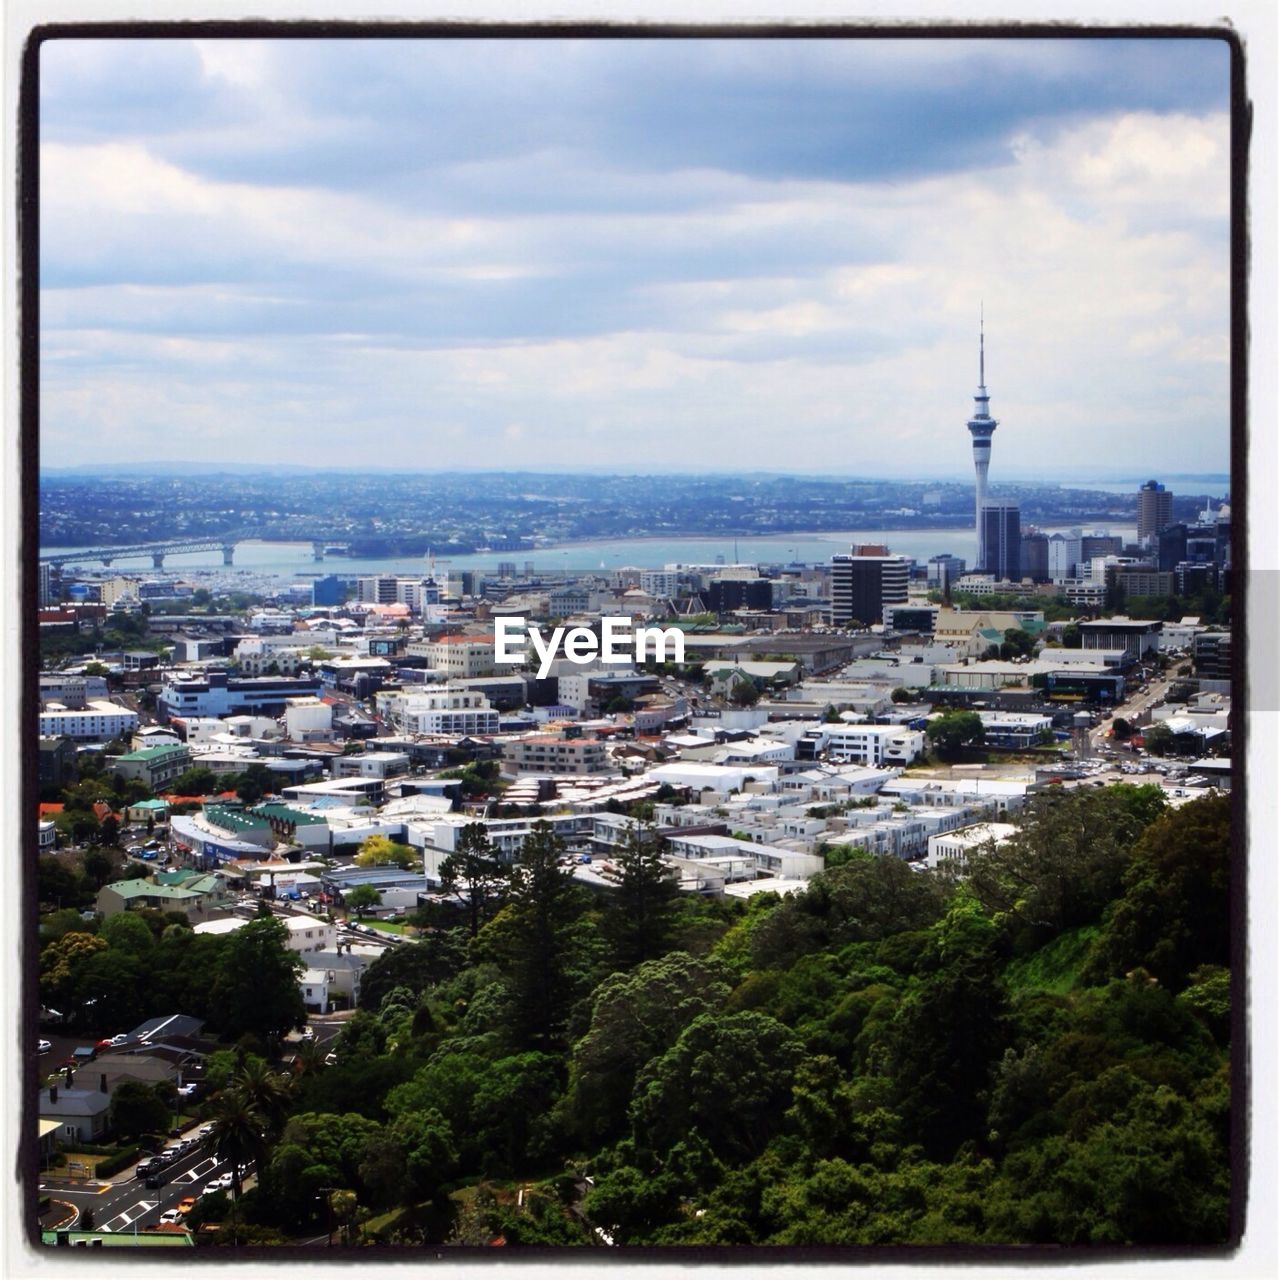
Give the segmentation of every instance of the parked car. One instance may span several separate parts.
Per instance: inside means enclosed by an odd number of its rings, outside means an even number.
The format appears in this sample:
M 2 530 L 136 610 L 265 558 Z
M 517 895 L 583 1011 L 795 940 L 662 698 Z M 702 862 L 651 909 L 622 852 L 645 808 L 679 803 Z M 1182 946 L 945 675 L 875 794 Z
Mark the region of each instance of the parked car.
M 175 1224 L 181 1221 L 182 1215 L 177 1208 L 172 1208 L 163 1212 L 159 1220 L 161 1224 Z
M 50 1051 L 52 1047 L 51 1042 L 45 1039 L 39 1039 L 38 1044 L 38 1053 L 42 1054 Z
M 214 1180 L 207 1184 L 202 1190 L 201 1195 L 208 1195 L 217 1194 L 225 1188 L 220 1180 Z
M 197 1202 L 198 1197 L 193 1195 L 189 1195 L 182 1198 L 176 1206 L 176 1211 L 179 1215 L 184 1216 L 194 1208 Z
M 199 1137 L 206 1137 L 213 1132 L 215 1126 L 211 1123 L 206 1123 L 199 1128 L 197 1132 Z

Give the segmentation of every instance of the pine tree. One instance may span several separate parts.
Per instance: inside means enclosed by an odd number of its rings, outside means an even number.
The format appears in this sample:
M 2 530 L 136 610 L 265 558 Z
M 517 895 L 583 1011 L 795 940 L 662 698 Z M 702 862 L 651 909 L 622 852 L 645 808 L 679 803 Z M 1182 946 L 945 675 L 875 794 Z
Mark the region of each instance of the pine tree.
M 460 831 L 455 851 L 444 860 L 440 868 L 441 887 L 456 896 L 468 910 L 471 937 L 477 936 L 482 918 L 490 904 L 502 896 L 507 887 L 509 872 L 497 855 L 482 823 L 471 823 Z
M 672 926 L 674 902 L 678 892 L 676 880 L 662 858 L 663 841 L 653 826 L 637 823 L 632 829 L 625 845 L 614 860 L 620 879 L 608 913 L 606 926 L 611 949 L 611 958 L 616 968 L 627 969 L 663 954 Z
M 503 916 L 499 947 L 501 961 L 514 995 L 520 1032 L 525 1041 L 536 1048 L 559 1043 L 574 991 L 567 972 L 572 944 L 572 931 L 579 909 L 570 869 L 559 865 L 565 849 L 563 843 L 546 822 L 537 822 L 524 843 L 518 864 L 512 873 L 510 899 Z

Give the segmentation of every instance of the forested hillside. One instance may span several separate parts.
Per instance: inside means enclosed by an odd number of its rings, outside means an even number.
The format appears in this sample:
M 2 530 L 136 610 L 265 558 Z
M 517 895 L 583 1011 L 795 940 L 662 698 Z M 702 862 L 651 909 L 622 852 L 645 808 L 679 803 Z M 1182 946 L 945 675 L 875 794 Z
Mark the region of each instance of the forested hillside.
M 676 900 L 653 872 L 642 841 L 623 858 L 624 889 L 602 900 L 573 885 L 549 831 L 530 843 L 513 883 L 480 903 L 475 936 L 463 922 L 391 951 L 367 973 L 360 1010 L 342 1032 L 333 1066 L 305 1056 L 269 1089 L 252 1040 L 229 1062 L 214 1116 L 239 1108 L 244 1147 L 259 1154 L 260 1179 L 238 1208 L 238 1239 L 286 1240 L 323 1227 L 327 1207 L 351 1241 L 669 1244 L 1219 1243 L 1229 1236 L 1229 799 L 1214 794 L 1168 811 L 1158 788 L 1115 787 L 1038 797 L 1011 843 L 981 855 L 967 879 L 950 881 L 895 860 L 854 857 L 792 896 L 740 903 Z

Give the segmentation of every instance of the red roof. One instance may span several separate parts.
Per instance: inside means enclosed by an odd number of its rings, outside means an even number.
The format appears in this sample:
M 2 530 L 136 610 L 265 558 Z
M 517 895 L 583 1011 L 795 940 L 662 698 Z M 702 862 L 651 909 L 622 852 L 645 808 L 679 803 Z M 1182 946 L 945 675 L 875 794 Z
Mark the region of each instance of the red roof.
M 57 802 L 41 802 L 38 806 L 38 814 L 41 818 L 59 813 L 65 809 L 63 803 Z

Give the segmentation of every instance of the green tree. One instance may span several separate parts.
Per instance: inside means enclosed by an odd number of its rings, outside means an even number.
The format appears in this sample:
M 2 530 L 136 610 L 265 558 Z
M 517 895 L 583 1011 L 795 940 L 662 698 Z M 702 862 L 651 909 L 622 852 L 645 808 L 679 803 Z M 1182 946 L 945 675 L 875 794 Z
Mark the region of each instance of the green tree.
M 1213 794 L 1164 813 L 1144 831 L 1123 874 L 1122 893 L 1097 944 L 1088 972 L 1095 978 L 1121 974 L 1140 965 L 1174 993 L 1183 989 L 1200 966 L 1228 966 L 1230 959 L 1231 806 L 1229 797 Z
M 653 826 L 637 823 L 629 832 L 626 841 L 613 858 L 619 879 L 606 914 L 605 929 L 615 967 L 627 968 L 660 955 L 664 951 L 673 925 L 675 900 L 679 891 L 676 879 L 662 856 L 664 842 Z
M 630 1116 L 636 1146 L 665 1156 L 695 1130 L 725 1159 L 740 1160 L 758 1157 L 779 1128 L 790 1097 L 794 1070 L 803 1053 L 791 1030 L 769 1016 L 755 1012 L 701 1014 L 681 1032 L 674 1046 L 645 1066 L 638 1076 Z
M 263 1059 L 249 1055 L 233 1076 L 232 1089 L 243 1096 L 261 1119 L 265 1133 L 269 1135 L 278 1134 L 290 1109 L 293 1091 L 291 1077 L 286 1073 L 273 1070 Z
M 1130 846 L 1145 826 L 1145 798 L 1128 796 L 1122 788 L 1101 790 L 1057 790 L 1034 797 L 1017 831 L 1006 841 L 974 852 L 969 858 L 969 885 L 986 909 L 1004 914 L 1023 948 L 1041 944 L 1064 930 L 1095 922 L 1119 888 Z
M 139 1081 L 125 1079 L 118 1083 L 111 1097 L 110 1112 L 111 1125 L 122 1138 L 128 1139 L 144 1133 L 164 1133 L 169 1129 L 172 1112 L 168 1103 L 159 1096 L 153 1088 Z
M 754 681 L 748 678 L 736 684 L 730 694 L 729 700 L 735 707 L 753 707 L 759 702 L 761 695 L 759 688 Z
M 1007 660 L 1024 657 L 1029 657 L 1035 650 L 1035 639 L 1031 634 L 1020 627 L 1007 628 L 1003 634 L 1003 640 L 999 650 L 999 655 L 1002 659 Z
M 934 1157 L 950 1160 L 961 1141 L 979 1138 L 990 1066 L 1002 1053 L 1004 1000 L 1000 977 L 1000 931 L 973 898 L 961 893 L 944 918 L 930 929 L 929 945 L 919 962 L 920 975 L 910 986 L 894 1016 L 888 1035 L 889 1073 L 895 1082 L 903 1115 L 914 1138 Z
M 287 948 L 285 927 L 275 919 L 256 918 L 228 936 L 215 971 L 210 976 L 209 1007 L 210 1019 L 223 1033 L 252 1033 L 269 1042 L 278 1040 L 288 1031 L 305 1023 L 305 1010 L 297 979 L 305 966 L 301 957 Z
M 975 711 L 948 711 L 930 720 L 926 728 L 926 736 L 940 756 L 947 759 L 958 757 L 967 750 L 982 746 L 985 740 L 985 732 L 981 718 Z
M 696 960 L 683 952 L 673 952 L 639 965 L 628 973 L 616 973 L 602 981 L 592 994 L 589 1028 L 574 1046 L 570 1060 L 570 1083 L 565 1099 L 563 1124 L 582 1141 L 597 1144 L 620 1136 L 625 1130 L 629 1105 L 638 1072 L 646 1063 L 672 1046 L 682 1030 L 700 1014 L 721 1011 L 732 987 L 730 971 L 717 959 Z
M 894 688 L 890 694 L 891 701 L 897 704 L 910 703 L 913 699 L 913 694 L 908 688 L 901 686 Z
M 344 895 L 345 904 L 355 912 L 357 920 L 362 920 L 364 911 L 380 904 L 382 900 L 382 893 L 376 887 L 366 884 L 360 884 L 346 891 Z
M 238 777 L 235 788 L 237 796 L 247 806 L 252 806 L 260 802 L 274 788 L 274 774 L 265 764 L 251 763 Z
M 442 890 L 455 896 L 467 911 L 471 937 L 476 937 L 482 922 L 506 893 L 511 877 L 509 870 L 498 857 L 482 823 L 470 823 L 459 833 L 455 849 L 440 865 L 440 882 Z
M 1174 734 L 1164 722 L 1155 722 L 1142 730 L 1144 748 L 1153 754 L 1163 757 L 1169 753 L 1173 746 Z
M 462 969 L 466 962 L 465 932 L 460 929 L 431 932 L 421 940 L 386 949 L 366 970 L 361 983 L 360 1007 L 376 1009 L 388 993 L 396 987 L 406 987 L 418 997 L 431 987 L 452 977 Z
M 535 823 L 521 850 L 519 862 L 512 872 L 509 903 L 485 929 L 492 932 L 490 944 L 514 997 L 516 1028 L 522 1040 L 537 1047 L 559 1044 L 575 993 L 568 979 L 573 941 L 573 925 L 579 910 L 570 869 L 560 865 L 565 846 L 549 825 L 542 821 Z
M 195 766 L 186 770 L 175 778 L 171 786 L 172 794 L 195 796 L 206 796 L 219 790 L 219 777 L 211 770 L 204 766 Z
M 265 1163 L 267 1149 L 266 1138 L 267 1122 L 247 1094 L 238 1088 L 232 1087 L 221 1092 L 213 1103 L 211 1114 L 212 1129 L 206 1141 L 219 1159 L 230 1162 L 235 1199 L 240 1199 L 242 1181 L 241 1170 L 252 1160 L 261 1168 Z

